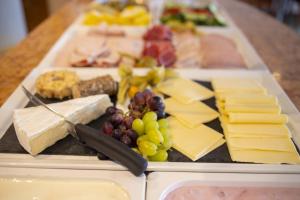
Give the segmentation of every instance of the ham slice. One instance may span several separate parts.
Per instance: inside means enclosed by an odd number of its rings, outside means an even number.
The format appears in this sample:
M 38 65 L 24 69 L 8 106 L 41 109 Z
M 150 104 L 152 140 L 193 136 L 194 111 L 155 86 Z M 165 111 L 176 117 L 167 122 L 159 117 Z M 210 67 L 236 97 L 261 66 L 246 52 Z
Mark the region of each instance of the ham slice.
M 84 67 L 92 65 L 97 57 L 106 53 L 108 49 L 107 50 L 105 38 L 97 36 L 98 37 L 89 36 L 91 37 L 86 37 L 86 35 L 77 35 L 69 41 L 68 42 L 64 48 L 59 52 L 53 64 L 53 65 L 61 67 L 67 67 L 71 66 L 78 67 Z
M 176 33 L 174 36 L 174 44 L 176 51 L 177 60 L 175 64 L 176 67 L 180 68 L 184 68 L 188 67 L 191 68 L 195 68 L 200 67 L 200 59 L 201 61 L 200 52 L 200 41 L 198 36 L 190 32 L 185 32 L 181 33 Z
M 217 34 L 209 34 L 201 37 L 201 48 L 202 62 L 202 66 L 205 68 L 246 68 L 246 65 L 243 58 L 239 52 L 234 42 L 230 39 L 221 35 Z
M 100 55 L 100 57 L 96 59 L 96 66 L 99 67 L 117 67 L 119 62 L 120 62 L 121 58 L 120 54 L 116 52 L 111 52 L 107 55 L 102 57 Z
M 135 58 L 139 58 L 142 54 L 144 43 L 144 41 L 140 38 L 133 38 L 127 37 L 129 38 L 115 37 L 109 37 L 107 40 L 107 44 L 108 48 L 115 52 L 122 53 L 129 55 Z

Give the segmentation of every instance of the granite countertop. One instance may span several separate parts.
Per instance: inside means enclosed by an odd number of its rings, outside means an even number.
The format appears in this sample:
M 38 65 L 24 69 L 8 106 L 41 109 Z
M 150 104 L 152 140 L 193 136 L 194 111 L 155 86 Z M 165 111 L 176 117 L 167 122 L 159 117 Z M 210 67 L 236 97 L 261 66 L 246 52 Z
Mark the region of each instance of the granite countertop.
M 277 21 L 271 17 L 244 3 L 232 0 L 221 0 L 219 2 L 227 11 L 237 25 L 247 37 L 263 60 L 267 65 L 272 73 L 299 110 L 300 107 L 300 36 L 285 25 Z M 0 57 L 0 105 L 2 105 L 9 96 L 34 67 L 38 65 L 39 63 L 65 30 L 81 12 L 90 0 L 72 0 L 42 23 L 26 37 L 23 41 Z

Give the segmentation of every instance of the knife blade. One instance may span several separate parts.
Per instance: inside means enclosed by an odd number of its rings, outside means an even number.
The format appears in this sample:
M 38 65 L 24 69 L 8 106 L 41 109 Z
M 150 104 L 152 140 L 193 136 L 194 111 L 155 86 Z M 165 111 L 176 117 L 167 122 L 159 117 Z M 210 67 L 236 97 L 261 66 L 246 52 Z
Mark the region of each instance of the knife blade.
M 97 151 L 102 153 L 113 160 L 118 162 L 124 166 L 136 176 L 143 174 L 147 167 L 148 163 L 143 157 L 135 152 L 124 144 L 111 137 L 106 135 L 98 130 L 82 124 L 75 124 L 66 118 L 61 114 L 41 101 L 38 97 L 35 96 L 28 90 L 23 86 L 22 87 L 23 91 L 28 98 L 34 105 L 43 107 L 49 111 L 60 117 L 66 122 L 70 125 L 71 130 L 69 131 L 71 135 L 85 145 Z

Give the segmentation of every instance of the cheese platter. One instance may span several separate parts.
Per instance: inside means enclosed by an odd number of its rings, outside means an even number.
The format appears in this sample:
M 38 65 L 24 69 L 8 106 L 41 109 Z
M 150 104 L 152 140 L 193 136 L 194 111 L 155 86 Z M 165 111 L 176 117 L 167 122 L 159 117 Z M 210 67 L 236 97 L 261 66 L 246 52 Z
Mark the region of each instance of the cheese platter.
M 284 149 L 284 152 L 294 152 L 292 157 L 296 155 L 295 159 L 290 157 L 288 160 L 284 160 L 276 153 L 277 160 L 257 160 L 246 155 L 246 160 L 241 159 L 234 154 L 236 148 L 242 148 L 238 146 L 231 147 L 231 141 L 228 150 L 228 142 L 230 138 L 226 133 L 224 139 L 223 132 L 224 124 L 222 120 L 212 120 L 220 111 L 217 109 L 215 99 L 205 100 L 198 105 L 201 112 L 205 111 L 204 121 L 200 121 L 204 126 L 199 127 L 198 121 L 196 124 L 197 128 L 191 134 L 201 131 L 207 135 L 198 136 L 197 134 L 177 140 L 181 137 L 177 130 L 188 131 L 187 127 L 195 126 L 191 121 L 185 121 L 187 115 L 183 115 L 177 110 L 172 109 L 172 102 L 179 103 L 168 98 L 164 100 L 166 107 L 166 111 L 171 117 L 166 118 L 169 120 L 175 117 L 177 119 L 169 121 L 170 131 L 173 136 L 173 148 L 167 151 L 168 162 L 153 162 L 151 156 L 145 156 L 150 159 L 147 170 L 150 171 L 191 171 L 214 172 L 244 172 L 267 173 L 299 173 L 299 165 L 294 165 L 297 161 L 298 154 L 293 149 L 298 148 L 299 142 L 299 113 L 280 87 L 268 73 L 264 71 L 232 70 L 217 70 L 181 69 L 176 71 L 182 78 L 197 81 L 197 88 L 200 83 L 202 89 L 198 91 L 203 95 L 205 90 L 207 95 L 214 95 L 206 90 L 213 90 L 209 83 L 214 79 L 221 80 L 227 77 L 251 78 L 260 83 L 267 90 L 269 95 L 274 95 L 278 100 L 283 115 L 287 116 L 289 121 L 286 125 L 289 131 L 284 137 L 292 138 L 293 142 L 288 144 L 292 148 Z M 124 170 L 125 168 L 109 160 L 102 155 L 88 148 L 84 147 L 68 136 L 61 140 L 57 139 L 55 144 L 47 148 L 38 155 L 33 157 L 26 152 L 20 144 L 17 138 L 12 122 L 14 109 L 19 108 L 23 108 L 28 102 L 19 87 L 10 99 L 14 99 L 6 102 L 1 109 L 1 137 L 0 144 L 1 156 L 0 165 L 4 166 L 32 167 L 53 168 L 114 169 Z M 88 80 L 98 76 L 109 75 L 120 84 L 121 79 L 117 69 L 76 68 L 67 70 L 77 74 L 81 80 Z M 22 84 L 33 92 L 35 91 L 35 82 L 40 75 L 46 72 L 51 72 L 55 69 L 42 70 L 37 68 L 26 78 Z M 105 117 L 101 117 L 88 125 L 100 131 L 105 121 Z M 189 146 L 184 146 L 184 141 L 191 140 L 195 142 L 195 146 L 200 148 L 193 151 Z M 147 73 L 150 69 L 134 69 L 133 72 L 142 76 Z M 272 150 L 278 151 L 278 146 L 266 142 Z M 168 94 L 167 87 L 160 86 L 160 90 L 164 91 Z M 210 141 L 211 146 L 207 146 L 208 142 L 204 142 L 201 147 L 201 140 Z M 188 110 L 187 104 L 181 106 L 185 108 L 184 110 Z M 138 145 L 136 150 L 144 152 Z M 54 103 L 51 99 L 45 103 Z M 185 125 L 180 128 L 177 124 L 181 124 Z M 190 85 L 190 81 L 182 83 Z M 281 164 L 279 163 L 292 163 L 290 164 Z M 176 96 L 172 96 L 176 101 Z M 206 116 L 211 116 L 209 120 Z M 180 85 L 176 90 L 180 89 Z M 238 145 L 243 144 L 242 141 Z M 209 122 L 204 122 L 208 119 Z

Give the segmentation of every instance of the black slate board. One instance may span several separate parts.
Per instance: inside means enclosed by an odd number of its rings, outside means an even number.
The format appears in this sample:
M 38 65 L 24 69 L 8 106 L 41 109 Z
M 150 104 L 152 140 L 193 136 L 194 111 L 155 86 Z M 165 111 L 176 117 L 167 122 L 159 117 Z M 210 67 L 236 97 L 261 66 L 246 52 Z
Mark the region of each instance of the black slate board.
M 50 147 L 49 147 L 39 154 L 50 155 L 62 155 L 85 156 L 94 156 L 98 155 L 99 158 L 104 159 L 108 159 L 98 154 L 93 150 L 82 145 L 71 136 L 70 135 L 65 138 L 59 141 Z M 12 124 L 0 141 L 0 153 L 7 153 L 24 154 L 28 154 L 23 148 L 18 141 L 13 125 Z M 229 163 L 233 162 L 230 157 L 226 143 L 216 149 L 195 162 L 221 163 Z M 173 162 L 193 162 L 190 159 L 174 149 L 169 150 L 169 156 L 168 161 Z M 100 130 L 101 130 L 101 126 L 107 117 L 104 115 L 95 120 L 87 125 Z M 220 121 L 217 119 L 205 124 L 209 127 L 223 134 L 223 131 L 220 124 Z M 215 103 L 215 98 L 211 98 L 202 102 L 214 109 L 217 110 Z M 198 81 L 199 84 L 212 90 L 211 82 Z M 54 103 L 59 101 L 50 99 L 44 99 L 40 98 L 46 103 Z M 112 97 L 112 101 L 116 101 L 115 97 Z M 26 107 L 32 106 L 30 103 Z

